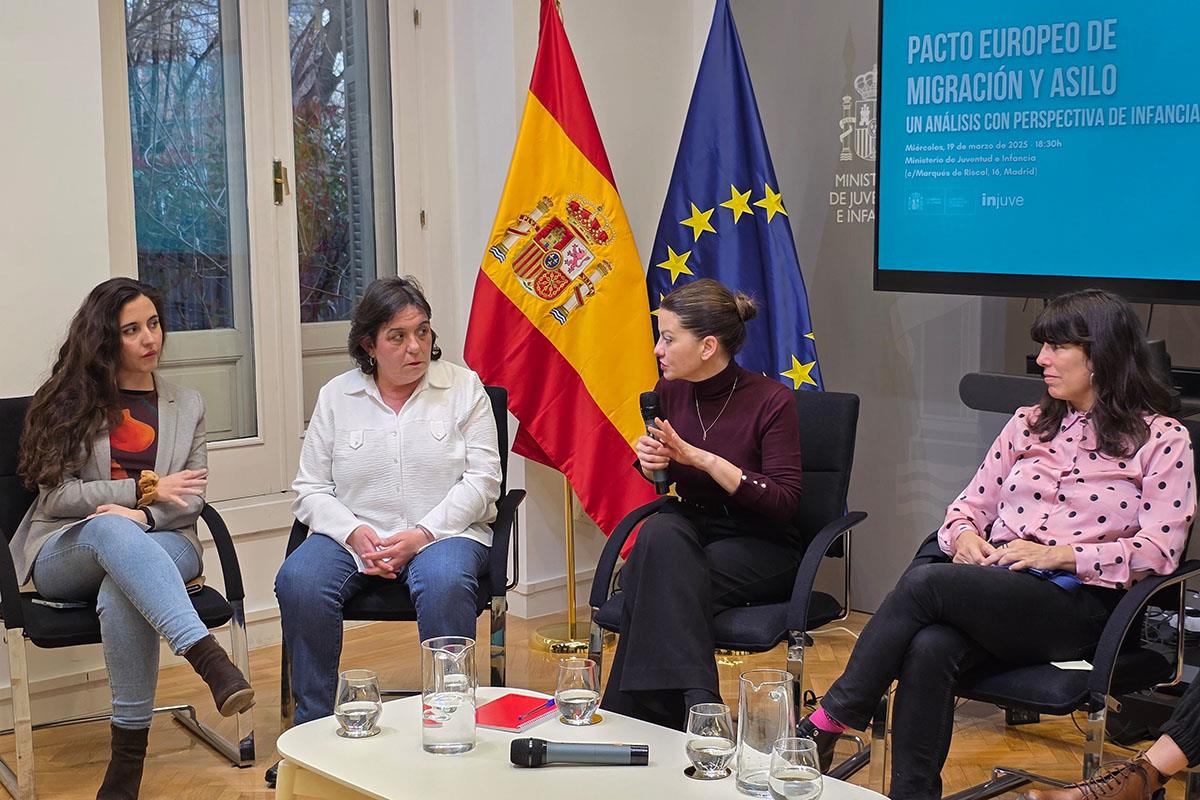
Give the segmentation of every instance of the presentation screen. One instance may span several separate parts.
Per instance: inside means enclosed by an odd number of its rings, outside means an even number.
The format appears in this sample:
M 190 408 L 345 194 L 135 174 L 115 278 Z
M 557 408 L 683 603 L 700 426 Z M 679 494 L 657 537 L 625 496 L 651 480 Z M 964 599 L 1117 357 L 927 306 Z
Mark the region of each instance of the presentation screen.
M 881 0 L 878 105 L 878 196 L 875 283 L 876 289 L 1042 297 L 1089 285 L 1111 288 L 1135 300 L 1200 303 L 1200 4 L 1194 0 Z

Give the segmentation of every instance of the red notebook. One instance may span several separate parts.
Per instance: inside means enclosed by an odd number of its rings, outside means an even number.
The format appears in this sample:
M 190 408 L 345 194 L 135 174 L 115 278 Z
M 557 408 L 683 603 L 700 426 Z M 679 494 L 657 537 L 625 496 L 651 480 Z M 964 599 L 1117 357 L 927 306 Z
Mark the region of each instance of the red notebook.
M 479 726 L 510 732 L 520 732 L 552 715 L 557 715 L 557 709 L 552 698 L 543 698 L 514 693 L 508 693 L 479 706 L 476 711 L 476 721 Z

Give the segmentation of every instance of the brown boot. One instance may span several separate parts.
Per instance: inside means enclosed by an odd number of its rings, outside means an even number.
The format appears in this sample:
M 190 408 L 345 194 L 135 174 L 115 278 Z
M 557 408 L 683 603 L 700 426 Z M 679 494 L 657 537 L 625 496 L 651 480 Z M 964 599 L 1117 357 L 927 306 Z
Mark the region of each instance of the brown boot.
M 130 729 L 111 725 L 111 758 L 102 784 L 97 795 L 97 800 L 137 800 L 143 772 L 144 760 L 147 748 L 148 729 Z
M 220 714 L 227 717 L 247 710 L 254 705 L 254 690 L 212 635 L 210 634 L 188 648 L 184 655 L 197 673 L 208 684 Z
M 1144 757 L 1144 753 L 1138 753 L 1134 759 L 1107 765 L 1089 780 L 1059 789 L 1040 789 L 1029 791 L 1021 796 L 1026 800 L 1150 800 L 1153 793 L 1165 785 L 1168 778 L 1162 774 Z

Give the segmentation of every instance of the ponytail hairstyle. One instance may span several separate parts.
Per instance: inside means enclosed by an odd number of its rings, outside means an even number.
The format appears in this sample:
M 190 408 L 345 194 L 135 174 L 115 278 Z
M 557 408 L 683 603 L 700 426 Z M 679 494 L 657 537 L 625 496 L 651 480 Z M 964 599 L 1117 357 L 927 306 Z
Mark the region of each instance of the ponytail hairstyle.
M 746 341 L 746 324 L 757 315 L 757 306 L 753 298 L 739 291 L 735 293 L 716 280 L 703 278 L 688 283 L 673 290 L 660 302 L 660 308 L 678 315 L 682 327 L 700 339 L 710 336 L 714 336 L 729 356 L 734 356 Z

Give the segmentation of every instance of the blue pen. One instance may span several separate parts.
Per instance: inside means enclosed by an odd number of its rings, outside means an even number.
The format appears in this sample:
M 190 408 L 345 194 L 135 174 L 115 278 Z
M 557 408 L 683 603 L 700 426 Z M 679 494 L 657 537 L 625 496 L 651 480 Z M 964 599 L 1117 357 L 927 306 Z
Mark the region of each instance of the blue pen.
M 555 705 L 555 701 L 552 697 L 540 705 L 518 716 L 516 721 L 519 723 L 531 716 L 541 712 L 547 708 Z

